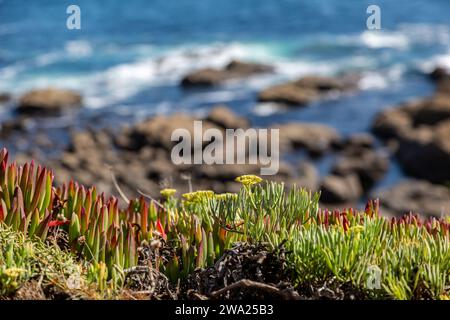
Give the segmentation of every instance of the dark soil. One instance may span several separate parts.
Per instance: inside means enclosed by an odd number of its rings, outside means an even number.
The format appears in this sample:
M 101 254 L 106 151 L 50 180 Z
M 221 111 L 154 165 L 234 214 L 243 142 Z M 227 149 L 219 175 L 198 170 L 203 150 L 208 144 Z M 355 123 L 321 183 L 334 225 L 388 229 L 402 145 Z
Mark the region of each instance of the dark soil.
M 289 279 L 285 259 L 285 250 L 281 247 L 275 251 L 271 250 L 264 244 L 254 245 L 242 243 L 238 243 L 231 249 L 226 251 L 225 253 L 213 266 L 203 270 L 198 270 L 191 274 L 185 284 L 183 298 L 238 299 L 296 299 L 300 298 Z
M 230 249 L 211 267 L 204 269 L 197 269 L 186 279 L 181 280 L 177 283 L 171 283 L 164 274 L 154 268 L 156 258 L 165 263 L 175 254 L 174 249 L 163 242 L 157 241 L 140 248 L 140 261 L 138 266 L 129 270 L 126 283 L 128 294 L 137 299 L 171 299 L 206 300 L 210 299 L 229 300 L 249 299 L 254 300 L 268 299 L 277 300 L 293 300 L 302 299 L 315 300 L 319 299 L 340 300 L 369 299 L 370 296 L 350 283 L 342 283 L 333 278 L 323 281 L 295 285 L 293 281 L 295 273 L 287 265 L 285 258 L 288 253 L 281 244 L 276 250 L 272 250 L 265 244 L 259 244 L 237 243 Z

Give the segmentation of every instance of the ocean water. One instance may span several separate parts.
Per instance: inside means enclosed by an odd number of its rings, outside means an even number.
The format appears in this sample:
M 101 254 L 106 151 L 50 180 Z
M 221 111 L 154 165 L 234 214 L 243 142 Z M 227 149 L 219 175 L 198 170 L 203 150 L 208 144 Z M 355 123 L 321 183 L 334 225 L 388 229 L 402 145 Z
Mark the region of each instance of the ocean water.
M 154 114 L 181 111 L 204 114 L 215 104 L 225 104 L 249 118 L 255 126 L 265 126 L 294 120 L 326 123 L 336 128 L 343 134 L 368 131 L 374 115 L 381 110 L 406 100 L 431 94 L 434 87 L 424 74 L 437 65 L 450 66 L 450 0 L 399 0 L 395 1 L 327 0 L 306 1 L 294 0 L 168 0 L 50 1 L 0 0 L 0 91 L 10 92 L 17 97 L 26 90 L 53 85 L 81 91 L 85 99 L 84 109 L 76 119 L 65 118 L 48 122 L 48 126 L 63 126 L 73 122 L 83 123 L 93 119 L 98 126 L 114 126 L 139 120 Z M 305 108 L 280 111 L 269 104 L 258 104 L 255 99 L 257 92 L 267 86 L 309 74 L 332 75 L 343 72 L 357 72 L 362 75 L 358 92 L 335 99 L 319 102 Z M 225 66 L 232 58 L 268 63 L 275 66 L 277 73 L 233 82 L 213 89 L 183 90 L 178 85 L 183 75 L 198 68 Z M 372 31 L 366 29 L 367 7 L 371 4 L 380 5 L 382 30 Z M 67 30 L 66 25 L 66 7 L 76 3 L 81 9 L 81 30 Z M 1 108 L 0 119 L 13 116 L 9 106 Z M 398 175 L 395 168 L 388 180 Z

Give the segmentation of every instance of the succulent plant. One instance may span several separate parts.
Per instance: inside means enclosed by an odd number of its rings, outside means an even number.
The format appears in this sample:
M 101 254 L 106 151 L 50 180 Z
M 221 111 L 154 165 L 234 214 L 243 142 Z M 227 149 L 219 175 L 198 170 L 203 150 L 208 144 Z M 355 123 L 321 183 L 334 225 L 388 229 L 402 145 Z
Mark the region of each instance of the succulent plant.
M 381 216 L 379 200 L 369 201 L 364 211 L 319 209 L 320 195 L 294 186 L 287 191 L 282 183 L 264 182 L 259 177 L 247 175 L 235 179 L 243 184 L 239 193 L 215 195 L 213 191 L 205 190 L 184 194 L 182 202 L 175 197 L 176 189 L 166 189 L 161 192 L 164 198 L 164 203 L 148 202 L 142 197 L 130 201 L 122 208 L 117 198 L 98 194 L 95 187 L 87 188 L 72 181 L 59 187 L 53 186 L 53 172 L 32 162 L 19 167 L 16 163 L 8 164 L 8 152 L 4 148 L 0 153 L 0 222 L 31 239 L 38 238 L 45 242 L 51 231 L 62 230 L 67 233 L 70 250 L 88 263 L 89 274 L 103 291 L 112 283 L 118 285 L 124 283 L 124 274 L 139 263 L 138 247 L 156 240 L 163 241 L 173 249 L 169 260 L 155 259 L 152 263 L 173 281 L 186 277 L 196 269 L 212 265 L 234 243 L 240 241 L 256 243 L 267 242 L 274 250 L 283 245 L 289 253 L 287 262 L 297 283 L 320 282 L 332 278 L 342 283 L 351 283 L 362 290 L 367 290 L 367 269 L 375 267 L 381 271 L 382 279 L 379 289 L 367 292 L 376 297 L 413 298 L 425 291 L 433 298 L 447 297 L 450 280 L 450 243 L 448 219 L 424 219 L 411 214 L 389 220 Z M 2 269 L 2 273 L 15 281 L 20 275 L 16 269 Z

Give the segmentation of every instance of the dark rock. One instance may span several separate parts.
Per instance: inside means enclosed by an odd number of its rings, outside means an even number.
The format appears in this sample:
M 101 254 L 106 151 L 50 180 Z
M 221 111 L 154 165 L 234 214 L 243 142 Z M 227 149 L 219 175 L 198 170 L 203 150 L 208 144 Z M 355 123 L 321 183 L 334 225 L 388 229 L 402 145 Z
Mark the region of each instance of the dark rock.
M 340 144 L 341 138 L 338 132 L 333 128 L 320 124 L 294 122 L 272 127 L 275 129 L 279 129 L 280 141 L 280 148 L 294 149 L 303 148 L 307 149 L 312 155 L 320 155 L 332 149 L 335 145 Z
M 450 169 L 448 165 L 450 158 L 450 100 L 445 96 L 440 94 L 433 97 L 404 104 L 398 108 L 384 111 L 377 118 L 373 126 L 374 131 L 382 137 L 387 138 L 394 139 L 398 145 L 396 154 L 401 164 L 406 171 L 416 177 L 428 180 L 437 183 L 447 183 L 450 179 Z
M 268 73 L 273 71 L 273 67 L 264 64 L 245 62 L 237 60 L 232 60 L 225 68 L 225 70 L 239 77 L 246 76 L 263 73 Z
M 374 184 L 384 177 L 389 167 L 389 161 L 387 156 L 369 149 L 363 149 L 358 153 L 347 154 L 339 158 L 332 170 L 333 173 L 340 176 L 346 176 L 354 172 L 359 177 L 363 190 L 366 192 L 375 185 Z
M 235 61 L 230 62 L 223 70 L 209 68 L 201 69 L 185 76 L 181 81 L 181 85 L 186 87 L 199 86 L 214 86 L 219 85 L 228 80 L 242 78 L 254 75 L 273 71 L 272 67 L 266 65 L 254 63 Z
M 447 95 L 450 95 L 450 76 L 449 78 L 441 81 L 438 84 L 437 90 L 438 92 L 439 93 Z
M 289 105 L 294 105 L 303 106 L 308 104 L 318 99 L 319 95 L 317 91 L 312 89 L 300 88 L 294 83 L 288 83 L 274 86 L 266 89 L 261 92 L 258 96 L 258 100 L 261 102 L 272 102 L 284 104 Z
M 450 77 L 450 75 L 447 70 L 446 68 L 440 67 L 436 67 L 429 75 L 432 80 L 438 82 L 447 78 Z
M 227 107 L 225 106 L 215 106 L 209 113 L 206 119 L 215 124 L 225 129 L 231 129 L 244 128 L 242 129 L 248 128 L 249 124 L 248 120 L 244 117 L 240 117 Z
M 295 106 L 303 106 L 324 97 L 332 91 L 341 92 L 347 91 L 352 89 L 355 87 L 353 83 L 346 78 L 336 78 L 312 76 L 308 76 L 298 80 L 270 87 L 259 93 L 258 100 L 262 102 L 272 102 Z
M 365 148 L 373 148 L 375 144 L 375 139 L 371 134 L 365 133 L 357 133 L 348 137 L 344 142 L 344 149 L 349 150 Z
M 82 98 L 80 94 L 74 91 L 51 88 L 45 89 L 34 90 L 25 94 L 20 98 L 18 106 L 16 110 L 20 114 L 34 115 L 41 116 L 59 115 L 63 110 L 68 109 L 79 108 L 82 102 Z
M 447 121 L 432 129 L 424 127 L 412 131 L 407 135 L 402 136 L 399 142 L 399 146 L 397 156 L 403 167 L 407 172 L 417 177 L 425 179 L 435 183 L 448 183 L 450 180 L 450 169 L 449 165 L 450 157 L 450 121 Z
M 140 149 L 145 146 L 148 146 L 172 150 L 170 149 L 179 142 L 171 141 L 172 133 L 177 129 L 185 129 L 189 131 L 193 140 L 194 135 L 194 124 L 195 118 L 185 114 L 178 113 L 170 116 L 157 116 L 139 123 L 133 127 L 125 130 L 121 133 L 122 137 L 116 139 L 116 143 L 124 148 L 133 150 Z M 203 130 L 215 127 L 210 121 L 203 121 L 202 124 Z
M 198 87 L 205 86 L 216 86 L 222 83 L 227 80 L 227 73 L 223 71 L 215 69 L 210 68 L 206 68 L 194 72 L 184 77 L 181 82 L 181 85 L 185 87 L 198 86 Z
M 334 78 L 330 77 L 310 76 L 306 76 L 294 82 L 299 87 L 304 88 L 308 88 L 323 92 L 332 91 L 330 90 L 343 91 L 348 90 L 352 88 L 352 84 L 348 80 L 348 78 Z
M 372 129 L 375 134 L 381 137 L 386 139 L 391 138 L 397 138 L 402 135 L 402 132 L 411 130 L 413 125 L 413 121 L 407 111 L 408 108 L 411 108 L 411 103 L 406 104 L 402 104 L 399 108 L 389 109 L 383 111 L 377 115 L 372 125 Z M 418 104 L 417 102 L 414 102 L 414 106 Z
M 311 191 L 315 191 L 318 189 L 319 185 L 319 177 L 320 179 L 319 173 L 315 166 L 312 163 L 303 161 L 299 165 L 298 172 L 299 176 L 298 177 L 295 181 L 296 185 L 304 188 Z
M 410 212 L 419 214 L 423 216 L 429 216 L 440 217 L 450 214 L 450 192 L 448 188 L 440 185 L 434 185 L 428 182 L 419 180 L 407 180 L 396 185 L 388 189 L 379 191 L 373 193 L 373 198 L 379 198 L 382 206 L 382 213 L 399 216 Z
M 450 96 L 442 95 L 436 95 L 431 98 L 423 100 L 422 104 L 415 112 L 411 112 L 410 115 L 413 120 L 413 126 L 426 125 L 433 125 L 450 118 Z
M 10 101 L 11 97 L 11 95 L 7 93 L 4 93 L 0 92 L 0 104 L 5 103 L 9 101 Z
M 325 203 L 340 203 L 351 202 L 359 199 L 362 195 L 363 191 L 358 178 L 357 174 L 350 174 L 343 177 L 332 175 L 325 177 L 320 187 L 321 193 L 321 201 Z
M 20 117 L 15 117 L 15 118 L 4 121 L 1 125 L 0 135 L 5 138 L 15 132 L 23 132 L 27 130 L 32 124 L 33 121 L 29 118 L 22 116 L 18 116 Z

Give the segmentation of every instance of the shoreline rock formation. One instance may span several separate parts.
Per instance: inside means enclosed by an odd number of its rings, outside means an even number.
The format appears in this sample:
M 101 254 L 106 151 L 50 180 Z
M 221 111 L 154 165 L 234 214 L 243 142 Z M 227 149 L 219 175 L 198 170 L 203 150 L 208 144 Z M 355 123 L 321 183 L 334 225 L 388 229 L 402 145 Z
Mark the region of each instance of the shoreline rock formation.
M 239 61 L 237 60 L 233 60 L 222 69 L 205 68 L 198 70 L 186 75 L 181 81 L 181 86 L 186 88 L 191 87 L 208 87 L 220 85 L 229 80 L 244 78 L 255 75 L 273 72 L 273 67 L 263 64 Z

